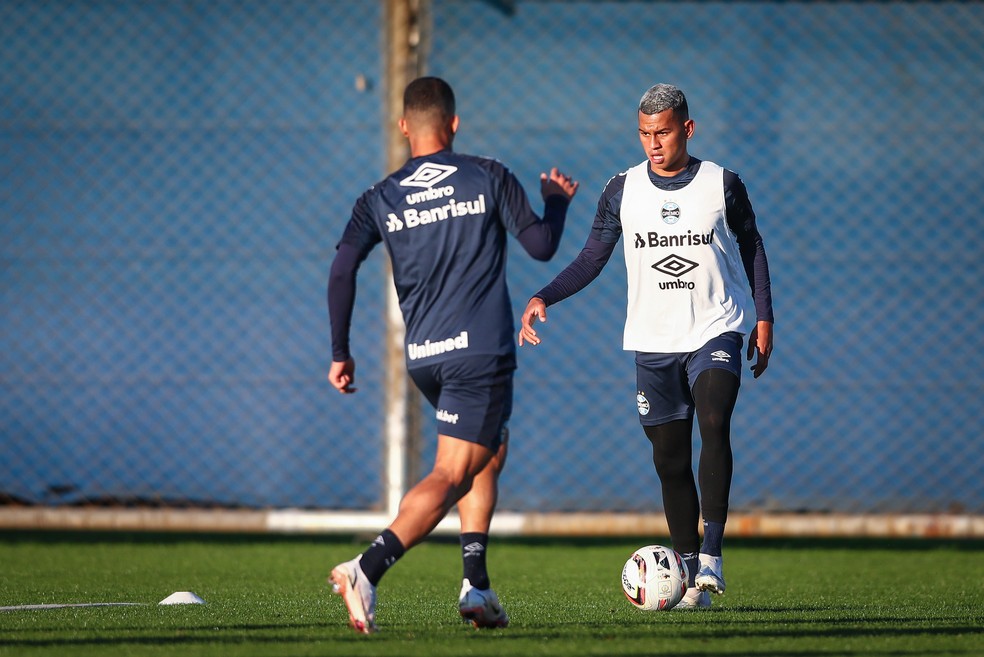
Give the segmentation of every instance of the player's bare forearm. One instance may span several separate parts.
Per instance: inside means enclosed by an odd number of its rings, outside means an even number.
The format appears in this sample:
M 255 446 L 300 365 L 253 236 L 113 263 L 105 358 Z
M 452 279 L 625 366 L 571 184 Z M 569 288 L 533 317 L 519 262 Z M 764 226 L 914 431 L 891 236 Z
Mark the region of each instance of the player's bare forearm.
M 754 354 L 756 360 L 751 369 L 755 378 L 761 376 L 767 369 L 773 348 L 773 323 L 768 321 L 758 321 L 752 331 L 749 337 L 746 359 L 751 360 Z
M 533 346 L 538 345 L 541 341 L 533 327 L 534 318 L 538 318 L 542 322 L 546 322 L 546 307 L 542 299 L 534 296 L 529 302 L 521 317 L 521 328 L 518 335 L 518 345 L 523 346 L 525 342 Z

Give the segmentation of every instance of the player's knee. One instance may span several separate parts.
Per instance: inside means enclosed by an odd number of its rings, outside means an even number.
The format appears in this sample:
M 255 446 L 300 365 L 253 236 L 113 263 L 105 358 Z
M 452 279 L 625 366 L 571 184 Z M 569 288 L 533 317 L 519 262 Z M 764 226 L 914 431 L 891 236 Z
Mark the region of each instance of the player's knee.
M 661 481 L 666 482 L 679 479 L 692 478 L 692 465 L 689 459 L 685 460 L 675 458 L 661 459 L 654 456 L 653 462 L 657 473 Z

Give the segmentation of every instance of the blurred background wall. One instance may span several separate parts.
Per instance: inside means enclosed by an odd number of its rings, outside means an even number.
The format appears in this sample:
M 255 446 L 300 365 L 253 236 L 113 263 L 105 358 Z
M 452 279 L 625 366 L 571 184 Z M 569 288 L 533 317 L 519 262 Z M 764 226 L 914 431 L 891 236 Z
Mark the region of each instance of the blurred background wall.
M 326 383 L 330 352 L 324 287 L 335 246 L 358 194 L 387 174 L 384 3 L 304 0 L 71 1 L 0 2 L 0 501 L 14 506 L 143 505 L 370 510 L 383 508 L 386 255 L 379 248 L 361 270 L 353 342 L 360 392 L 343 398 Z M 768 251 L 776 313 L 776 351 L 764 378 L 745 377 L 733 428 L 736 465 L 731 508 L 737 511 L 984 513 L 982 286 L 984 167 L 984 4 L 957 2 L 504 2 L 435 0 L 421 4 L 426 72 L 446 78 L 456 90 L 462 123 L 455 149 L 500 158 L 519 176 L 539 209 L 538 174 L 556 165 L 581 180 L 559 253 L 550 263 L 535 263 L 513 242 L 509 280 L 516 312 L 581 250 L 606 180 L 644 159 L 635 133 L 637 100 L 652 83 L 672 82 L 686 91 L 697 127 L 690 152 L 737 171 L 747 186 Z M 550 309 L 541 347 L 520 350 L 509 465 L 503 477 L 500 510 L 658 512 L 662 504 L 647 441 L 637 423 L 633 355 L 620 350 L 625 301 L 624 267 L 618 252 L 592 287 Z M 433 457 L 433 411 L 420 407 L 420 459 Z

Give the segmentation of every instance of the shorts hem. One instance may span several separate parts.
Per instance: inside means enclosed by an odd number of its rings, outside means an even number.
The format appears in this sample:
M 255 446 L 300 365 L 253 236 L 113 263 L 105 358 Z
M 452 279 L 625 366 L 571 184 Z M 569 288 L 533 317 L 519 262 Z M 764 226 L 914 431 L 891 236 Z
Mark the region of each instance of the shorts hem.
M 673 421 L 685 419 L 690 419 L 694 416 L 692 412 L 684 412 L 662 417 L 663 418 L 645 418 L 640 415 L 640 424 L 643 426 L 658 426 Z

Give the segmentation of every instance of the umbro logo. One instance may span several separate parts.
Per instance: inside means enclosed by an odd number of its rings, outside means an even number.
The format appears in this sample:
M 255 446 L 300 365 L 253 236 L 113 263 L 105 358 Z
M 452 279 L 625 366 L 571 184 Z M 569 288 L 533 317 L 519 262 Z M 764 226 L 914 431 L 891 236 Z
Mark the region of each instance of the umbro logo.
M 731 354 L 725 351 L 721 350 L 716 351 L 711 353 L 712 361 L 726 362 L 726 363 L 731 361 Z
M 481 543 L 477 542 L 473 542 L 463 547 L 463 558 L 480 557 L 484 551 L 484 547 Z
M 400 186 L 429 188 L 442 181 L 457 171 L 457 167 L 453 166 L 426 162 L 419 166 L 414 173 L 400 182 Z
M 689 260 L 679 256 L 672 254 L 652 265 L 652 268 L 660 272 L 677 278 L 689 272 L 698 267 L 698 263 Z

